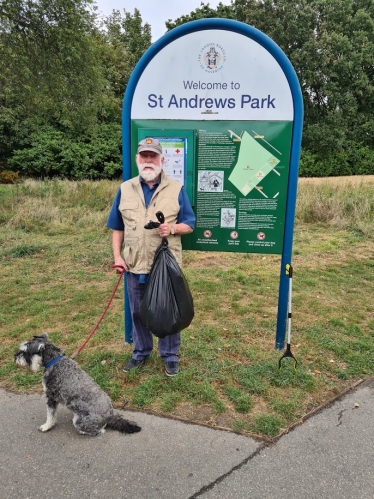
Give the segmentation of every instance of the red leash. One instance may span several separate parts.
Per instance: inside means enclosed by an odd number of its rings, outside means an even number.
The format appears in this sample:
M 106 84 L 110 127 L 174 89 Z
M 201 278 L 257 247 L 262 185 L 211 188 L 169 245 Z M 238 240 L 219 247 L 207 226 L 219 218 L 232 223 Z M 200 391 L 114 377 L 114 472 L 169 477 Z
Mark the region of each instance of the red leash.
M 125 271 L 125 267 L 117 265 L 113 265 L 112 268 L 116 268 L 117 269 L 117 273 L 120 273 L 120 276 L 114 289 L 108 302 L 106 307 L 100 317 L 98 322 L 89 335 L 80 348 L 75 351 L 69 358 L 74 359 L 83 349 L 95 332 L 100 324 L 106 313 L 111 303 Z

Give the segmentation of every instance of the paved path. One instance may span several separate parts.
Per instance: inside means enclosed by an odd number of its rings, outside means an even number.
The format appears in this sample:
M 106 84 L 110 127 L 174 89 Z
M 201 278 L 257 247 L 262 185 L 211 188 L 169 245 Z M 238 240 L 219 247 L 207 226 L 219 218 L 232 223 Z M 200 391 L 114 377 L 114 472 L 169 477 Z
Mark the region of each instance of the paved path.
M 140 423 L 143 429 L 139 434 L 123 435 L 111 430 L 96 438 L 79 435 L 72 425 L 70 412 L 61 407 L 58 411 L 58 425 L 46 434 L 37 431 L 38 426 L 45 422 L 44 396 L 38 395 L 16 395 L 0 389 L 0 498 L 5 499 L 87 499 L 196 499 L 374 499 L 374 379 L 367 381 L 271 445 L 240 435 L 140 413 L 123 412 L 124 416 Z

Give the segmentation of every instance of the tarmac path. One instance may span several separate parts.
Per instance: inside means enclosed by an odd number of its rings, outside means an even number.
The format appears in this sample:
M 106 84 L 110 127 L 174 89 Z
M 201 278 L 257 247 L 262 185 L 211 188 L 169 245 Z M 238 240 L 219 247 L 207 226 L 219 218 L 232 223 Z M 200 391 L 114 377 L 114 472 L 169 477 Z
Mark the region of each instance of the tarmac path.
M 44 397 L 40 395 L 19 395 L 0 389 L 0 498 L 5 499 L 94 499 L 298 499 L 374 499 L 374 379 L 369 379 L 271 444 L 226 431 L 212 429 L 143 413 L 118 411 L 142 425 L 142 432 L 131 435 L 122 435 L 112 430 L 94 438 L 78 434 L 72 425 L 70 412 L 61 406 L 58 410 L 58 424 L 50 431 L 42 434 L 37 429 L 46 419 Z

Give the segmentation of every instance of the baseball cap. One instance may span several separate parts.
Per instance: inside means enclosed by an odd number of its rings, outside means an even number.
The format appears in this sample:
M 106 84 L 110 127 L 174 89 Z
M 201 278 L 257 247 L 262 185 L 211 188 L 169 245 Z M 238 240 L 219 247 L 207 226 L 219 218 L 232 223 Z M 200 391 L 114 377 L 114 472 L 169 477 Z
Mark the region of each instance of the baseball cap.
M 139 142 L 138 147 L 137 153 L 139 154 L 141 152 L 146 151 L 150 151 L 158 154 L 162 154 L 162 147 L 159 141 L 155 139 L 151 138 L 147 138 Z

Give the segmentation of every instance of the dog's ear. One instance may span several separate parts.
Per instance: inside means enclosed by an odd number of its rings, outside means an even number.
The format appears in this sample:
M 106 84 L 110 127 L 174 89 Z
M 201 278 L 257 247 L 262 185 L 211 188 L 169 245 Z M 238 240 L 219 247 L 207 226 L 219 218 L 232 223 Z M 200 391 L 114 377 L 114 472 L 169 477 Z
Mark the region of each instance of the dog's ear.
M 44 332 L 40 335 L 35 336 L 32 338 L 45 341 L 49 340 L 48 339 L 48 334 L 45 332 Z
M 45 349 L 45 343 L 40 343 L 39 347 L 38 345 L 38 350 L 39 352 Z

